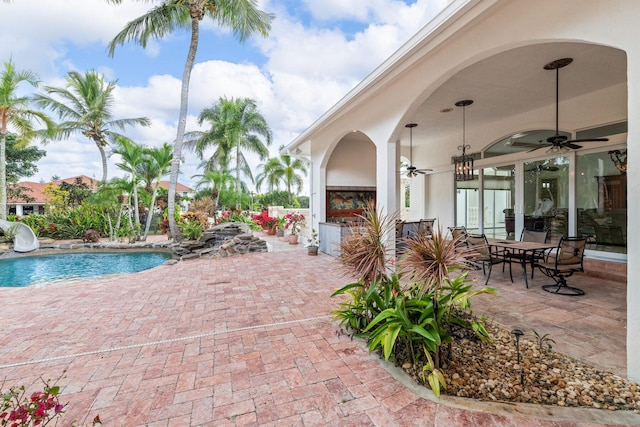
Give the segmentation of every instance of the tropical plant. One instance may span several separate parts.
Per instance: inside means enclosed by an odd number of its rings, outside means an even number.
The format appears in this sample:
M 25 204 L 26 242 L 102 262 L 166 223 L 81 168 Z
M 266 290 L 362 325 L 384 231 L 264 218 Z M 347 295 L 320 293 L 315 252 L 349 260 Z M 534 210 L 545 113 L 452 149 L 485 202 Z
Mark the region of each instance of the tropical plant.
M 448 238 L 439 226 L 430 236 L 425 233 L 419 233 L 411 238 L 407 239 L 407 250 L 398 262 L 400 270 L 406 274 L 416 285 L 418 293 L 422 295 L 427 294 L 431 296 L 434 313 L 439 313 L 439 306 L 442 297 L 440 287 L 448 283 L 452 286 L 451 273 L 458 271 L 464 264 L 464 260 L 456 250 L 456 241 Z M 440 351 L 429 348 L 434 354 L 434 369 L 439 369 L 441 365 L 440 360 Z M 452 320 L 448 318 L 443 319 L 436 317 L 437 327 L 441 328 Z M 445 296 L 449 294 L 453 288 L 448 288 L 449 292 Z
M 224 170 L 204 170 L 206 171 L 202 174 L 193 175 L 192 178 L 200 178 L 196 184 L 196 188 L 200 188 L 205 187 L 209 189 L 211 196 L 214 211 L 218 207 L 221 193 L 231 191 L 235 183 L 235 178 L 230 174 Z
M 278 190 L 276 191 L 271 191 L 267 193 L 258 195 L 256 199 L 257 203 L 261 206 L 287 206 L 289 203 L 289 193 L 283 190 Z M 299 197 L 294 196 L 292 204 L 294 208 L 298 209 L 303 206 L 298 202 Z
M 208 216 L 204 215 L 199 212 L 187 212 L 181 215 L 178 223 L 183 236 L 189 240 L 197 240 L 202 234 L 206 228 L 208 224 Z
M 92 140 L 96 145 L 100 153 L 103 171 L 102 182 L 107 182 L 107 157 L 105 149 L 110 141 L 123 136 L 114 131 L 114 129 L 124 130 L 128 126 L 136 125 L 149 126 L 151 122 L 147 117 L 115 119 L 112 112 L 114 101 L 115 82 L 105 82 L 104 77 L 95 71 L 91 70 L 83 74 L 75 71 L 69 72 L 66 79 L 66 84 L 64 88 L 49 86 L 44 87 L 46 94 L 39 94 L 34 98 L 40 106 L 50 109 L 58 115 L 62 122 L 58 124 L 59 129 L 56 135 L 56 139 L 64 139 L 77 132 L 81 133 Z
M 340 244 L 341 253 L 340 260 L 347 274 L 355 274 L 366 289 L 376 278 L 389 274 L 391 262 L 394 257 L 393 250 L 386 244 L 395 234 L 395 221 L 399 214 L 386 216 L 378 212 L 373 204 L 368 203 L 360 216 L 362 223 L 360 227 L 350 228 L 350 235 L 346 236 Z
M 146 156 L 143 161 L 144 169 L 150 172 L 151 182 L 150 184 L 153 188 L 151 200 L 144 230 L 144 234 L 142 240 L 146 240 L 156 208 L 156 201 L 159 190 L 159 184 L 161 179 L 170 172 L 171 163 L 173 154 L 170 144 L 165 143 L 160 147 L 146 149 Z
M 449 349 L 459 329 L 472 331 L 480 340 L 491 340 L 482 319 L 476 319 L 470 312 L 470 298 L 478 294 L 495 292 L 491 287 L 474 290 L 465 272 L 453 277 L 453 273 L 459 271 L 460 265 L 458 255 L 449 247 L 455 243 L 446 241 L 441 230 L 433 234 L 433 241 L 422 235 L 408 241 L 406 254 L 401 260 L 397 273 L 391 274 L 388 265 L 393 263 L 387 243 L 395 231 L 395 215 L 385 216 L 376 212 L 372 205 L 368 205 L 362 216 L 362 225 L 354 229 L 341 245 L 342 253 L 341 258 L 346 273 L 357 276 L 359 280 L 336 291 L 332 296 L 345 295 L 349 296 L 334 313 L 342 325 L 346 325 L 360 336 L 365 338 L 370 351 L 380 350 L 385 358 L 399 360 L 407 356 L 413 366 L 417 366 L 418 359 L 423 353 L 426 360 L 420 373 L 437 395 L 447 385 L 442 370 L 442 354 L 443 344 L 447 344 Z M 406 283 L 403 288 L 399 283 Z
M 55 134 L 55 125 L 47 115 L 42 112 L 30 108 L 31 98 L 18 94 L 21 84 L 25 83 L 35 87 L 39 86 L 36 74 L 29 71 L 21 71 L 16 69 L 12 61 L 4 62 L 4 69 L 0 74 L 0 219 L 6 219 L 7 213 L 7 169 L 6 142 L 10 125 L 16 134 L 16 142 L 18 146 L 24 147 L 38 135 L 42 138 L 51 137 Z M 46 128 L 47 132 L 39 132 L 34 127 L 34 122 L 42 123 Z
M 46 151 L 40 149 L 36 146 L 32 145 L 19 144 L 16 139 L 16 135 L 8 133 L 5 140 L 6 149 L 6 179 L 7 185 L 13 186 L 8 188 L 10 192 L 20 180 L 21 178 L 35 175 L 38 170 L 36 163 L 42 158 L 46 156 Z M 13 196 L 8 191 L 8 197 Z
M 297 235 L 306 222 L 304 215 L 298 212 L 289 212 L 284 216 L 285 222 L 285 228 L 289 229 L 292 235 Z
M 251 215 L 248 211 L 240 211 L 233 209 L 227 210 L 221 212 L 220 217 L 219 215 L 215 223 L 220 224 L 226 222 L 239 222 L 244 223 L 250 225 L 252 229 L 258 230 L 262 228 L 262 225 L 258 225 L 254 220 Z
M 281 154 L 280 156 L 268 159 L 267 162 L 259 167 L 263 170 L 256 178 L 256 185 L 257 189 L 261 188 L 262 184 L 266 182 L 269 191 L 278 190 L 281 184 L 285 186 L 288 196 L 288 206 L 293 208 L 293 198 L 292 187 L 296 187 L 298 193 L 302 192 L 303 178 L 298 172 L 306 176 L 307 174 L 307 167 L 304 161 L 293 157 L 287 154 Z M 278 149 L 281 153 L 284 149 L 283 145 Z
M 74 182 L 70 183 L 62 181 L 59 186 L 61 190 L 66 192 L 67 196 L 67 201 L 68 205 L 73 206 L 80 206 L 83 202 L 89 198 L 92 192 L 91 188 L 79 177 L 77 177 Z
M 335 291 L 331 296 L 346 295 L 350 297 L 341 303 L 340 309 L 333 311 L 335 318 L 339 320 L 341 325 L 346 327 L 359 334 L 364 330 L 374 317 L 386 309 L 395 306 L 395 299 L 401 293 L 400 275 L 394 273 L 388 276 L 386 275 L 378 275 L 371 283 L 368 288 L 363 285 L 362 281 L 351 283 Z
M 91 203 L 84 203 L 83 205 L 59 210 L 51 210 L 43 215 L 29 215 L 18 218 L 21 222 L 27 225 L 40 237 L 48 237 L 56 239 L 78 239 L 83 238 L 85 230 L 93 229 L 105 236 L 109 235 L 110 229 L 106 210 L 101 206 L 93 202 L 93 198 Z
M 240 194 L 241 181 L 240 176 L 241 171 L 253 184 L 254 178 L 250 166 L 243 152 L 247 151 L 257 154 L 261 160 L 266 159 L 269 153 L 267 146 L 271 143 L 272 133 L 264 118 L 260 113 L 254 100 L 247 98 L 229 99 L 221 97 L 215 105 L 202 111 L 198 118 L 199 125 L 207 121 L 210 125 L 210 129 L 206 131 L 190 132 L 187 143 L 202 160 L 206 149 L 213 147 L 215 152 L 205 164 L 205 171 L 221 170 L 224 172 L 228 171 L 232 156 L 235 157 L 234 162 L 236 195 Z M 239 199 L 236 197 L 236 207 L 239 208 Z M 264 137 L 264 144 L 260 137 Z
M 318 232 L 314 229 L 312 229 L 310 234 L 307 238 L 307 242 L 306 246 L 309 247 L 315 246 L 319 246 L 320 241 L 318 236 Z
M 45 381 L 41 376 L 42 388 L 43 389 L 29 393 L 24 385 L 10 387 L 5 390 L 5 382 L 0 383 L 0 426 L 22 427 L 35 426 L 45 426 L 53 422 L 57 425 L 57 420 L 65 414 L 64 410 L 67 404 L 62 404 L 60 400 L 60 387 L 57 383 L 64 377 L 65 371 L 59 377 L 54 380 L 49 379 Z M 98 414 L 93 418 L 92 425 L 95 426 L 102 423 Z
M 175 202 L 176 188 L 185 135 L 188 104 L 188 94 L 190 78 L 198 47 L 200 23 L 206 16 L 222 27 L 230 27 L 241 42 L 256 33 L 266 36 L 271 27 L 272 15 L 257 9 L 255 0 L 186 0 L 182 1 L 162 0 L 159 5 L 154 7 L 145 14 L 128 23 L 125 27 L 109 44 L 109 52 L 112 56 L 117 45 L 121 45 L 130 40 L 136 41 L 145 49 L 149 38 L 159 39 L 176 30 L 182 30 L 190 24 L 191 38 L 183 73 L 180 100 L 180 108 L 176 138 L 174 144 L 168 199 L 169 222 L 171 234 L 177 238 L 179 237 L 175 219 Z M 123 0 L 106 0 L 118 4 Z
M 542 334 L 538 333 L 535 329 L 531 329 L 535 336 L 537 344 L 540 351 L 546 351 L 548 352 L 552 350 L 552 344 L 556 344 L 555 340 L 550 337 L 550 334 Z
M 138 194 L 138 187 L 140 180 L 137 172 L 141 164 L 143 163 L 146 152 L 145 148 L 140 145 L 135 143 L 129 139 L 124 137 L 117 137 L 116 142 L 117 146 L 113 149 L 112 153 L 120 156 L 121 162 L 116 163 L 117 167 L 129 173 L 131 182 L 131 186 L 133 190 L 133 203 L 134 221 L 136 226 L 140 225 L 139 205 Z

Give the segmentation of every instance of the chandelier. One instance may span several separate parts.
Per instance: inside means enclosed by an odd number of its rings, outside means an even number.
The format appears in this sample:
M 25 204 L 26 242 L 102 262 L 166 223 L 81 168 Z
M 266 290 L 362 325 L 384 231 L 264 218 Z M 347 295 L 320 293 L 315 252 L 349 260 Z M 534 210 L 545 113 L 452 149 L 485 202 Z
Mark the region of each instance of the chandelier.
M 475 179 L 474 172 L 473 157 L 466 154 L 466 150 L 471 148 L 470 145 L 466 144 L 466 119 L 465 115 L 466 111 L 466 107 L 472 104 L 474 100 L 463 100 L 455 103 L 455 105 L 463 108 L 463 132 L 462 145 L 458 146 L 457 149 L 462 151 L 462 155 L 454 159 L 455 177 L 455 181 L 469 181 Z

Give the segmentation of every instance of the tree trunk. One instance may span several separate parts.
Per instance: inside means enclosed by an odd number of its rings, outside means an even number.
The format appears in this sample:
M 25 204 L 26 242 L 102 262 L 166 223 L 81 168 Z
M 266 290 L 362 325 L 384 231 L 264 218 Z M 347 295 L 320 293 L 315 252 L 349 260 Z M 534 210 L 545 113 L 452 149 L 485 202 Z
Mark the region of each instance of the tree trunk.
M 182 80 L 179 117 L 176 139 L 174 143 L 168 197 L 168 217 L 170 230 L 171 234 L 176 241 L 180 240 L 179 230 L 175 220 L 175 200 L 176 188 L 182 154 L 182 150 L 184 143 L 184 138 L 188 106 L 188 100 L 190 77 L 197 51 L 199 34 L 199 21 L 196 17 L 192 17 L 191 22 L 192 26 L 190 47 L 185 64 Z
M 7 197 L 6 174 L 6 119 L 3 115 L 2 122 L 2 126 L 0 130 L 0 219 L 6 220 L 7 216 Z
M 102 182 L 106 184 L 107 178 L 107 158 L 106 153 L 103 146 L 102 145 L 100 140 L 94 138 L 94 142 L 95 142 L 99 150 L 101 157 L 103 171 Z
M 135 225 L 138 226 L 140 225 L 139 210 L 138 194 L 137 190 L 136 179 L 135 173 L 132 173 L 133 188 L 134 194 L 134 201 Z
M 155 209 L 155 205 L 157 194 L 157 190 L 159 185 L 161 174 L 157 179 L 156 184 L 153 190 L 151 203 L 149 207 L 149 211 L 147 217 L 143 238 L 142 241 L 146 241 L 152 220 L 153 214 Z

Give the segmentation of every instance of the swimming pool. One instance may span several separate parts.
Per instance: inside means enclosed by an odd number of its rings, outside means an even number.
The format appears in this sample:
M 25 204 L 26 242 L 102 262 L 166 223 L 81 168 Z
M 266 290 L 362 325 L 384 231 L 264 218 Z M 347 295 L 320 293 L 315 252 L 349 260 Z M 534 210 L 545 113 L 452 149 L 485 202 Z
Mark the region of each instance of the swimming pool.
M 57 280 L 87 277 L 96 277 L 110 274 L 138 272 L 158 266 L 171 258 L 171 253 L 159 252 L 79 252 L 73 253 L 38 255 L 0 259 L 0 287 L 21 287 L 39 284 L 45 284 Z

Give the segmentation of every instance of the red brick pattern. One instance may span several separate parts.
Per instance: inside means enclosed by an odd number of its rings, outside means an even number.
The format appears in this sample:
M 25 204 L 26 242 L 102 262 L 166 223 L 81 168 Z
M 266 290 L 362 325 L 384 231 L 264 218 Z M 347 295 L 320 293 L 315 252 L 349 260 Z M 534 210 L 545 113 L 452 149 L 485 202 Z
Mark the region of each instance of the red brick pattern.
M 560 419 L 549 416 L 547 408 L 540 408 L 531 415 L 513 415 L 477 404 L 472 410 L 437 403 L 422 397 L 396 380 L 360 342 L 340 333 L 330 314 L 338 302 L 329 295 L 345 282 L 334 259 L 325 255 L 309 258 L 303 249 L 213 260 L 193 260 L 134 274 L 39 287 L 0 290 L 0 375 L 8 384 L 36 385 L 39 377 L 54 378 L 66 369 L 66 377 L 61 380 L 63 399 L 69 403 L 64 423 L 74 420 L 86 426 L 97 413 L 106 426 L 327 426 L 587 426 L 576 411 Z

